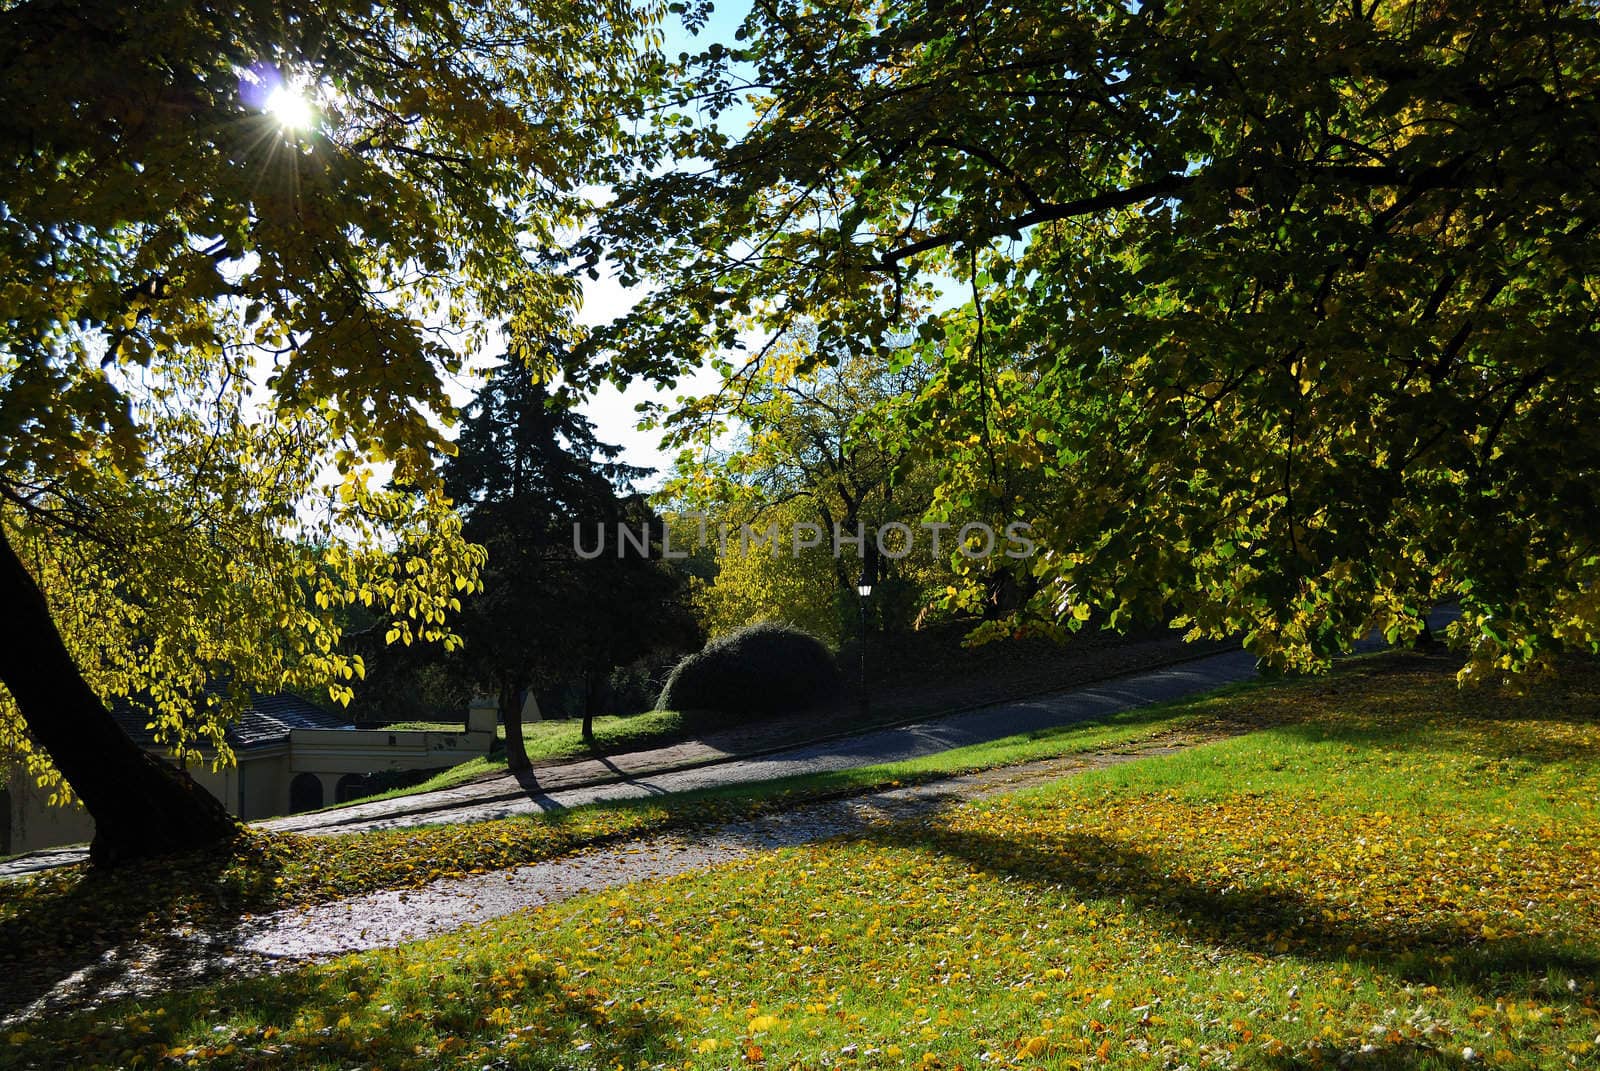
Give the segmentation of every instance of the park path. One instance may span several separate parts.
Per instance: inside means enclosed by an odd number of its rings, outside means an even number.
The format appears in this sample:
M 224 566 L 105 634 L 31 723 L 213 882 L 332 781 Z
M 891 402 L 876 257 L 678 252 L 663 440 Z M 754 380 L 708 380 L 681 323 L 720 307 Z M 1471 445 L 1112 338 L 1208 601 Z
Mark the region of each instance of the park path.
M 261 822 L 263 829 L 316 835 L 393 829 L 426 824 L 478 822 L 593 803 L 740 785 L 916 758 L 1014 735 L 1094 720 L 1119 712 L 1198 694 L 1255 676 L 1255 659 L 1242 652 L 1228 652 L 1035 698 L 992 705 L 901 726 L 877 730 L 760 755 L 649 773 L 632 772 L 654 761 L 649 752 L 569 765 L 604 768 L 611 773 L 610 782 L 561 788 L 570 767 L 558 767 L 499 777 L 437 792 Z
M 1187 696 L 1254 675 L 1254 660 L 1240 651 L 1170 660 L 1168 664 L 1024 699 L 982 704 L 893 726 L 815 739 L 814 733 L 791 746 L 771 746 L 765 733 L 714 733 L 667 747 L 543 767 L 521 774 L 504 774 L 437 791 L 261 821 L 266 830 L 312 834 L 360 832 L 427 824 L 472 822 L 613 800 L 728 786 L 920 757 L 949 749 L 1096 718 L 1109 713 Z
M 650 836 L 503 871 L 438 880 L 420 888 L 382 892 L 248 918 L 219 931 L 185 930 L 142 937 L 105 953 L 93 963 L 57 977 L 0 1016 L 0 1028 L 33 1018 L 97 1006 L 125 997 L 149 998 L 176 988 L 291 969 L 302 963 L 359 951 L 396 946 L 597 891 L 703 870 L 764 852 L 869 830 L 889 823 L 930 815 L 971 801 L 1050 783 L 1081 772 L 1171 753 L 1248 729 L 1240 724 L 1169 731 L 1123 747 L 1054 758 L 812 804 L 695 833 Z
M 699 742 L 547 767 L 516 775 L 506 774 L 440 790 L 252 823 L 261 829 L 316 835 L 366 832 L 434 824 L 472 823 L 593 803 L 738 785 L 922 757 L 955 748 L 1101 718 L 1113 713 L 1190 696 L 1255 676 L 1255 659 L 1242 651 L 1230 651 L 1130 674 L 1037 697 L 977 707 L 908 724 L 742 757 Z M 83 845 L 30 853 L 0 863 L 0 881 L 82 861 L 88 856 Z
M 1238 649 L 1191 658 L 1029 698 L 985 704 L 904 724 L 753 755 L 708 757 L 693 751 L 708 745 L 691 742 L 667 749 L 622 755 L 492 778 L 435 792 L 265 821 L 264 829 L 312 834 L 363 832 L 428 824 L 477 822 L 592 803 L 739 785 L 923 757 L 956 748 L 1097 719 L 1128 710 L 1185 698 L 1257 677 L 1256 657 Z M 1460 614 L 1456 607 L 1443 607 L 1429 614 L 1429 626 L 1438 634 Z M 1370 653 L 1389 646 L 1377 633 L 1353 645 L 1353 654 Z M 664 751 L 689 764 L 664 767 Z
M 758 853 L 864 831 L 883 824 L 926 815 L 978 799 L 1047 784 L 1085 771 L 1161 755 L 1242 731 L 1235 726 L 1165 732 L 1135 744 L 997 768 L 811 804 L 694 833 L 657 835 L 497 872 L 438 880 L 415 890 L 389 890 L 304 909 L 290 909 L 249 920 L 234 933 L 231 943 L 240 951 L 272 957 L 321 957 L 406 943 L 589 892 L 701 870 Z

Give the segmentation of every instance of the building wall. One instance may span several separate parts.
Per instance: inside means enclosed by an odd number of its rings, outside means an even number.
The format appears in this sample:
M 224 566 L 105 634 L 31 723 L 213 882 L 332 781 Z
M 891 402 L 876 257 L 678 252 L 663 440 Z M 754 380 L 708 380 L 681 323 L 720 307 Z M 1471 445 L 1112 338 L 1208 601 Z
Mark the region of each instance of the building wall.
M 456 764 L 487 753 L 495 736 L 489 731 L 449 732 L 329 729 L 294 729 L 282 743 L 236 752 L 238 766 L 212 770 L 206 762 L 190 770 L 196 781 L 223 802 L 230 812 L 248 821 L 291 813 L 291 785 L 295 775 L 308 774 L 322 782 L 322 807 L 337 802 L 340 778 L 389 770 L 436 769 Z M 14 770 L 11 776 L 12 801 L 9 808 L 10 852 L 17 853 L 89 841 L 93 835 L 93 822 L 80 804 L 54 808 L 26 775 Z
M 247 821 L 287 814 L 289 809 L 288 789 L 290 761 L 287 747 L 275 749 L 269 754 L 251 755 L 249 762 L 241 763 L 236 791 L 238 802 L 230 808 Z
M 229 811 L 248 820 L 286 813 L 288 801 L 287 780 L 288 756 L 286 746 L 236 754 L 239 765 L 214 771 L 205 764 L 189 770 L 195 781 L 222 801 Z M 50 806 L 48 792 L 41 791 L 25 771 L 14 767 L 8 778 L 12 801 L 8 811 L 10 851 L 15 854 L 44 848 L 88 842 L 94 835 L 94 821 L 77 801 L 65 807 Z
M 8 784 L 12 796 L 9 811 L 11 853 L 20 853 L 48 847 L 85 842 L 93 837 L 93 822 L 80 804 L 74 803 L 66 807 L 51 807 L 48 802 L 48 793 L 41 791 L 27 772 L 19 767 L 10 769 Z
M 296 728 L 291 731 L 291 773 L 307 772 L 334 775 L 328 782 L 330 804 L 332 784 L 343 774 L 367 774 L 379 771 L 429 769 L 451 766 L 488 753 L 494 735 L 489 732 L 444 732 L 415 730 L 305 729 Z

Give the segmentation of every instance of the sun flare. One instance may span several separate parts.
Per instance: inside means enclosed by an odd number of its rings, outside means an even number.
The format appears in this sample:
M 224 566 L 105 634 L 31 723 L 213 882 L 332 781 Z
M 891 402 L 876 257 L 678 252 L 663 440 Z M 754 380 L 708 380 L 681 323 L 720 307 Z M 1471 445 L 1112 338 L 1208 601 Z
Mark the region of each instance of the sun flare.
M 307 130 L 314 124 L 315 116 L 311 103 L 301 90 L 287 84 L 281 84 L 271 91 L 265 102 L 264 111 L 288 130 Z

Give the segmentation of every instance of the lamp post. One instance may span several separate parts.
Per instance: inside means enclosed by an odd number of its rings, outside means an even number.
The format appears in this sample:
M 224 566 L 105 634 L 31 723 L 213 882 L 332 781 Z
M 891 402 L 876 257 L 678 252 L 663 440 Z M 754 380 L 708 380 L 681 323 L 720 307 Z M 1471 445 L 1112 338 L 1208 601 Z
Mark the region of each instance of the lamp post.
M 867 640 L 867 604 L 873 588 L 873 579 L 871 572 L 870 563 L 865 563 L 856 588 L 859 598 L 860 622 L 860 711 L 865 716 L 869 711 L 866 644 Z

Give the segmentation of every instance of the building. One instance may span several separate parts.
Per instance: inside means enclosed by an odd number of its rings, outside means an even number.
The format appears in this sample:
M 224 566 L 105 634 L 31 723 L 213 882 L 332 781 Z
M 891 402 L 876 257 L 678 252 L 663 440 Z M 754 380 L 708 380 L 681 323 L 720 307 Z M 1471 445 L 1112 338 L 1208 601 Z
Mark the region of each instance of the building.
M 365 795 L 371 775 L 387 771 L 443 769 L 488 753 L 495 736 L 494 707 L 476 703 L 469 713 L 467 731 L 357 729 L 346 720 L 296 696 L 285 694 L 255 698 L 250 709 L 226 732 L 237 763 L 214 771 L 208 759 L 189 768 L 192 777 L 242 819 L 252 820 L 311 810 Z M 24 771 L 13 767 L 0 794 L 7 811 L 0 856 L 89 841 L 93 834 L 93 822 L 80 804 L 54 808 Z M 126 733 L 148 750 L 166 756 L 144 724 L 144 717 L 121 705 L 112 713 Z

